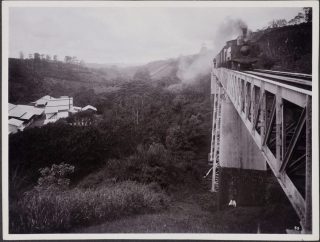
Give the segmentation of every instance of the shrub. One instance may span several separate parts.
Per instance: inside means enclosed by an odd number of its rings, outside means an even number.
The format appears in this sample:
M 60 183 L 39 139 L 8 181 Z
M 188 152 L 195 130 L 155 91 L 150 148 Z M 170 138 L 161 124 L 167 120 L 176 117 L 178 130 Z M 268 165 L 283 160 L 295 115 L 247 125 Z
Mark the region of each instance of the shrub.
M 121 159 L 111 159 L 107 160 L 105 166 L 95 173 L 91 174 L 82 180 L 77 186 L 81 188 L 89 188 L 111 184 L 120 181 L 130 180 L 142 183 L 156 183 L 165 189 L 176 186 L 178 184 L 183 182 L 186 177 L 186 172 L 197 174 L 191 163 L 191 159 L 188 152 L 172 154 L 173 153 L 169 151 L 160 143 L 153 143 L 148 146 L 139 145 L 135 154 L 129 157 Z
M 77 188 L 70 190 L 55 192 L 48 190 L 32 190 L 32 192 L 26 193 L 20 201 L 15 206 L 11 206 L 10 223 L 10 233 L 42 233 L 65 232 L 76 226 L 86 226 L 132 214 L 154 211 L 163 208 L 168 202 L 168 198 L 163 192 L 155 191 L 152 185 L 146 185 L 130 181 L 118 183 L 111 186 L 101 187 L 97 189 L 81 189 Z
M 50 191 L 57 190 L 64 190 L 68 188 L 70 183 L 70 179 L 66 178 L 66 176 L 72 174 L 74 171 L 74 166 L 68 164 L 62 163 L 58 165 L 54 164 L 53 164 L 51 168 L 47 168 L 49 167 L 39 169 L 41 176 L 38 180 L 38 185 L 34 188 L 39 191 L 44 190 L 52 190 Z

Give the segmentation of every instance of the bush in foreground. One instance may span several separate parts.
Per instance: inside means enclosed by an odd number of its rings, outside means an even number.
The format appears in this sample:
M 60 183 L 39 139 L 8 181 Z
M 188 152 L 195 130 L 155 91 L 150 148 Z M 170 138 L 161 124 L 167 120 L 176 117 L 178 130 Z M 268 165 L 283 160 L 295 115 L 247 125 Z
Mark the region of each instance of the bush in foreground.
M 178 184 L 183 184 L 188 172 L 193 172 L 192 177 L 197 177 L 196 172 L 194 168 L 191 164 L 191 159 L 188 152 L 182 153 L 174 153 L 166 149 L 164 145 L 160 143 L 153 143 L 149 145 L 138 145 L 136 153 L 131 156 L 121 159 L 108 159 L 103 167 L 100 168 L 98 172 L 92 173 L 80 181 L 77 186 L 80 188 L 93 188 L 107 185 L 111 183 L 128 180 L 134 181 L 145 184 L 152 184 L 156 185 L 162 189 L 167 190 L 171 188 L 175 188 Z
M 163 193 L 154 191 L 150 185 L 145 185 L 130 181 L 117 183 L 112 186 L 102 187 L 95 189 L 80 189 L 78 188 L 70 190 L 60 191 L 40 190 L 42 191 L 34 190 L 25 194 L 23 198 L 10 208 L 10 233 L 40 233 L 67 232 L 72 228 L 78 226 L 93 225 L 93 224 L 110 220 L 127 215 L 153 211 L 160 209 L 166 205 L 168 201 L 168 197 Z

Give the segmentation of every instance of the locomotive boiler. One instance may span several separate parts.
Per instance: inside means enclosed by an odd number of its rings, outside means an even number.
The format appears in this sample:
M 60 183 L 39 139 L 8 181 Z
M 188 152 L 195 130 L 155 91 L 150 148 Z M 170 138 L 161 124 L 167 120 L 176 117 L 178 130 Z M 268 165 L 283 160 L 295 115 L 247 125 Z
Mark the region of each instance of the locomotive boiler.
M 247 28 L 242 29 L 243 33 L 238 38 L 233 40 L 227 41 L 225 45 L 215 58 L 214 63 L 215 61 L 215 67 L 223 67 L 236 70 L 249 70 L 253 68 L 254 64 L 258 61 L 258 57 L 259 49 L 258 45 L 249 39 L 247 33 Z

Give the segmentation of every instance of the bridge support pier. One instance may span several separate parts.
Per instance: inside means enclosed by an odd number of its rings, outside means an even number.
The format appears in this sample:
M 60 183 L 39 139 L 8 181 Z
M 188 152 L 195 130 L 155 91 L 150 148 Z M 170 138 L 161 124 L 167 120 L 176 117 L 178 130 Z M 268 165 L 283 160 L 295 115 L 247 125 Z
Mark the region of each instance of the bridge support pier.
M 232 199 L 236 200 L 237 204 L 247 206 L 258 205 L 262 205 L 265 190 L 264 189 L 266 174 L 266 161 L 262 155 L 258 147 L 253 140 L 250 133 L 246 128 L 229 98 L 225 95 L 221 95 L 221 117 L 220 140 L 220 147 L 219 151 L 220 155 L 220 172 L 219 199 L 220 207 L 227 205 L 231 198 Z

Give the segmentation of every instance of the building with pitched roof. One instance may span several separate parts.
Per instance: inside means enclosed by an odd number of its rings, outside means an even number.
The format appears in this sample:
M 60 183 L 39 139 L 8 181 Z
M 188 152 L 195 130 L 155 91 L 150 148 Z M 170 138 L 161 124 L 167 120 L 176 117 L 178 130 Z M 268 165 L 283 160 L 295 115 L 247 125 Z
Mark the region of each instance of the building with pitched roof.
M 15 133 L 23 130 L 30 125 L 33 127 L 41 126 L 49 123 L 53 123 L 60 119 L 69 117 L 70 112 L 72 114 L 79 112 L 84 111 L 96 112 L 97 110 L 94 106 L 88 105 L 83 108 L 79 107 L 73 105 L 73 97 L 65 96 L 61 96 L 60 98 L 56 98 L 46 95 L 35 101 L 31 103 L 34 106 L 26 105 L 17 105 L 9 103 L 8 110 L 9 108 L 9 133 Z
M 73 97 L 63 96 L 59 97 L 61 98 L 54 98 L 46 99 L 45 111 L 46 118 L 44 122 L 44 124 L 56 122 L 58 119 L 62 118 L 66 118 L 69 116 L 69 112 L 71 112 L 74 110 L 73 103 Z M 40 100 L 36 101 L 37 102 Z
M 19 131 L 23 131 L 23 130 L 25 127 L 23 123 L 24 123 L 24 121 L 13 118 L 9 119 L 9 134 L 18 132 Z
M 33 121 L 42 117 L 44 112 L 44 108 L 37 108 L 33 106 L 25 105 L 16 105 L 9 103 L 8 110 L 9 108 L 9 131 L 10 133 L 14 133 L 18 131 L 18 130 L 22 131 L 24 128 L 29 126 Z
M 34 102 L 31 103 L 35 105 L 33 106 L 40 107 L 45 107 L 49 100 L 54 99 L 54 98 L 48 95 L 46 95 Z

